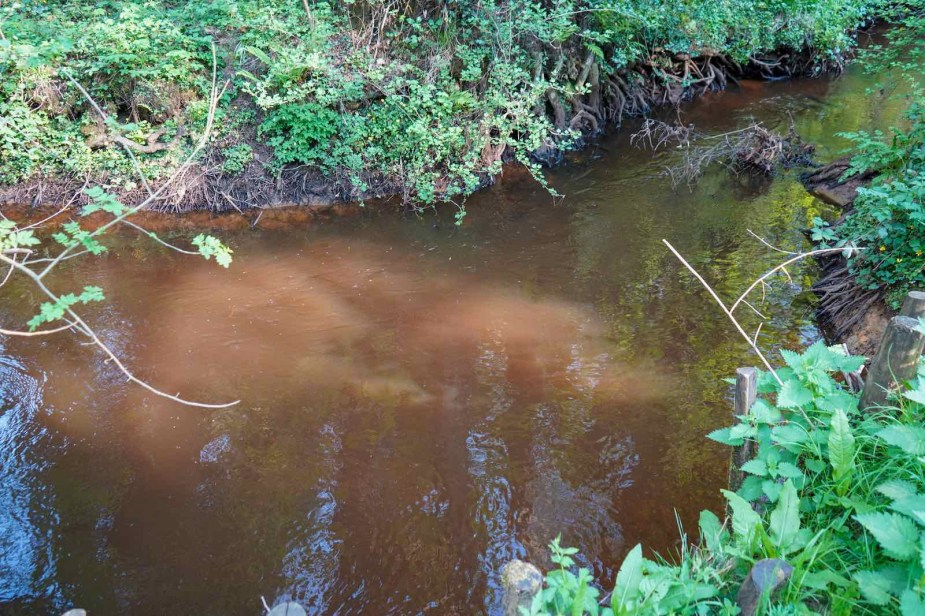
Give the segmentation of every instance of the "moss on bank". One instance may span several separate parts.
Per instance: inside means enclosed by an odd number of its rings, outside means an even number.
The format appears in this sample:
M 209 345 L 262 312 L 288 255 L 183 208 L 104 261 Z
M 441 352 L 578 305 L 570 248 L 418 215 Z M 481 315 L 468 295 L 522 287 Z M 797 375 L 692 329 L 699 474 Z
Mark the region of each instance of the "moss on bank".
M 414 205 L 461 199 L 498 174 L 503 162 L 516 159 L 535 171 L 586 136 L 659 103 L 674 103 L 707 89 L 724 87 L 730 77 L 749 75 L 768 77 L 838 68 L 853 44 L 851 32 L 880 11 L 879 0 L 672 1 L 668 0 L 495 0 L 487 2 L 364 0 L 353 2 L 258 2 L 254 0 L 195 0 L 191 2 L 59 2 L 29 0 L 0 9 L 0 31 L 0 199 L 59 202 L 91 178 L 118 193 L 138 191 L 127 150 L 139 158 L 152 182 L 164 177 L 189 150 L 204 124 L 215 47 L 218 72 L 230 84 L 218 110 L 217 132 L 193 171 L 163 197 L 163 208 L 207 207 L 220 210 L 278 202 L 313 203 L 396 194 Z M 104 122 L 67 76 L 84 85 L 109 117 Z

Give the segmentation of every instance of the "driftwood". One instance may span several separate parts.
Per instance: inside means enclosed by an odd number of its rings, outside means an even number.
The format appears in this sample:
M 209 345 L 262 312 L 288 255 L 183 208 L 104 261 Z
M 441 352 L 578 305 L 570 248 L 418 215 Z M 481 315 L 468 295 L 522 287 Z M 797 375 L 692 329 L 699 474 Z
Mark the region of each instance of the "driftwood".
M 95 132 L 88 137 L 86 143 L 89 148 L 94 149 L 109 147 L 117 144 L 143 154 L 149 154 L 172 149 L 177 145 L 185 134 L 185 130 L 182 123 L 178 128 L 174 138 L 168 143 L 158 141 L 168 130 L 166 126 L 162 126 L 146 136 L 144 145 L 121 135 L 108 132 L 102 123 L 98 123 Z

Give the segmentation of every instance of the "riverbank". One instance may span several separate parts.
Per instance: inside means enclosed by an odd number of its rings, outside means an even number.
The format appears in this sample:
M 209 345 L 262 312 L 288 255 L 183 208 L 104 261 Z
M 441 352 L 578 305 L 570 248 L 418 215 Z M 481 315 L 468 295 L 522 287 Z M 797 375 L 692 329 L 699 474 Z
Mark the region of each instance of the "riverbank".
M 880 3 L 863 0 L 814 0 L 787 10 L 740 1 L 719 6 L 705 0 L 678 6 L 664 0 L 643 3 L 560 2 L 545 4 L 521 0 L 492 3 L 288 3 L 284 5 L 228 0 L 221 2 L 112 4 L 103 9 L 82 1 L 59 6 L 28 2 L 7 14 L 1 28 L 10 44 L 0 51 L 3 67 L 0 107 L 7 120 L 0 147 L 5 164 L 0 175 L 0 202 L 64 203 L 89 180 L 130 202 L 143 193 L 130 160 L 136 158 L 153 187 L 187 155 L 203 129 L 214 67 L 218 85 L 228 84 L 215 112 L 215 130 L 204 152 L 155 204 L 158 209 L 228 211 L 283 204 L 322 205 L 396 195 L 406 206 L 419 207 L 446 200 L 458 202 L 499 175 L 504 164 L 516 160 L 543 182 L 538 166 L 557 163 L 562 153 L 629 116 L 685 100 L 744 77 L 776 78 L 838 70 L 854 45 L 851 32 L 873 18 Z M 96 110 L 75 86 L 80 83 L 100 108 Z
M 817 258 L 821 271 L 819 278 L 813 285 L 813 291 L 819 298 L 816 310 L 817 321 L 831 341 L 845 344 L 851 354 L 870 358 L 875 354 L 887 324 L 896 313 L 885 301 L 883 289 L 864 289 L 850 273 L 847 259 L 842 254 L 821 256 Z M 868 185 L 877 174 L 871 170 L 846 176 L 850 168 L 850 157 L 842 157 L 804 176 L 803 182 L 809 193 L 838 209 L 839 217 L 832 225 L 838 227 L 852 211 L 859 189 Z

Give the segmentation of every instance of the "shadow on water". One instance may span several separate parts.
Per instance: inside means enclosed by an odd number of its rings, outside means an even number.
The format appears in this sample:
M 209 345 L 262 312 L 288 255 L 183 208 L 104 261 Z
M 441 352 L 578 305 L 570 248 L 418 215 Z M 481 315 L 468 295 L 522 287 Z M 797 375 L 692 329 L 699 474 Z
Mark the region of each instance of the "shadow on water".
M 677 152 L 653 154 L 629 147 L 626 130 L 549 174 L 565 201 L 555 204 L 542 189 L 515 173 L 471 199 L 465 226 L 454 230 L 451 211 L 441 210 L 408 220 L 379 209 L 324 225 L 279 224 L 286 214 L 267 215 L 273 229 L 225 232 L 237 255 L 231 270 L 169 254 L 145 242 L 120 236 L 107 259 L 66 264 L 52 283 L 61 290 L 98 283 L 112 300 L 89 314 L 109 344 L 158 387 L 211 401 L 242 398 L 238 407 L 210 413 L 169 404 L 131 387 L 103 359 L 67 338 L 8 341 L 0 366 L 0 609 L 9 614 L 48 613 L 78 604 L 94 614 L 260 614 L 260 601 L 298 600 L 314 613 L 496 613 L 499 568 L 513 556 L 548 564 L 545 545 L 560 532 L 606 582 L 634 543 L 669 552 L 679 543 L 675 516 L 691 529 L 701 508 L 719 509 L 727 452 L 702 437 L 730 419 L 729 390 L 720 380 L 754 359 L 703 292 L 663 248 L 661 238 L 669 239 L 729 298 L 778 259 L 746 233 L 749 228 L 786 249 L 806 247 L 799 229 L 821 210 L 790 175 L 758 183 L 716 171 L 691 188 L 671 189 L 659 172 Z M 723 132 L 755 117 L 774 125 L 793 112 L 799 131 L 814 137 L 845 129 L 883 125 L 882 106 L 862 97 L 864 78 L 851 72 L 843 80 L 744 85 L 737 91 L 709 96 L 684 111 L 701 130 Z M 763 305 L 769 318 L 760 338 L 765 348 L 792 347 L 817 335 L 809 320 L 811 267 L 776 285 Z M 35 297 L 17 286 L 3 322 L 29 316 Z

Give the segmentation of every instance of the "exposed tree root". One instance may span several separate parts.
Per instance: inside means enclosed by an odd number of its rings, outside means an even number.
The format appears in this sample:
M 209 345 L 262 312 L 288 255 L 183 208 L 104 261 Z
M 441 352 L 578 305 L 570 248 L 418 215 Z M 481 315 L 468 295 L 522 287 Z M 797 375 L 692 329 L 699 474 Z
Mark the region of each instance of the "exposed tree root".
M 884 301 L 883 289 L 868 289 L 860 286 L 850 271 L 846 260 L 841 254 L 817 259 L 822 269 L 822 276 L 811 288 L 819 299 L 816 309 L 816 320 L 831 341 L 847 341 L 850 351 L 857 354 L 870 354 L 875 350 L 883 330 L 882 317 L 890 312 Z M 834 225 L 838 225 L 851 210 L 858 188 L 873 178 L 871 173 L 857 175 L 844 179 L 844 173 L 849 169 L 849 159 L 841 158 L 803 176 L 803 182 L 809 192 L 822 200 L 842 208 L 843 215 Z
M 676 105 L 709 91 L 720 90 L 744 77 L 781 78 L 818 71 L 819 64 L 811 54 L 782 54 L 752 58 L 745 66 L 724 55 L 707 52 L 695 58 L 686 54 L 669 55 L 657 48 L 648 59 L 618 73 L 605 72 L 592 51 L 577 45 L 572 48 L 535 48 L 534 77 L 568 85 L 548 90 L 543 101 L 538 101 L 536 112 L 547 115 L 555 129 L 543 145 L 532 153 L 534 161 L 551 166 L 560 162 L 566 149 L 580 146 L 585 141 L 622 122 L 625 117 L 644 115 L 658 105 Z M 366 189 L 359 192 L 351 178 L 298 166 L 287 167 L 278 176 L 272 177 L 258 158 L 242 171 L 234 174 L 222 172 L 223 157 L 219 144 L 215 144 L 196 165 L 191 166 L 151 208 L 176 212 L 207 208 L 216 212 L 281 205 L 324 205 L 384 196 L 410 197 L 400 178 L 362 177 Z M 732 151 L 733 167 L 769 171 L 782 160 L 791 157 L 786 140 L 760 127 L 741 135 L 741 141 L 727 140 L 711 149 L 699 150 L 700 162 L 691 164 L 694 172 L 712 160 L 727 158 Z M 16 186 L 0 188 L 0 203 L 61 203 L 70 199 L 86 178 L 39 178 Z M 133 152 L 150 153 L 173 149 L 185 136 L 182 129 L 168 142 L 160 141 L 166 132 L 162 127 L 150 133 L 143 144 L 108 132 L 100 126 L 86 137 L 90 148 L 116 143 Z M 513 157 L 502 135 L 483 146 L 479 156 L 487 170 Z M 272 155 L 253 133 L 245 137 L 255 152 L 263 152 L 262 163 Z M 493 178 L 486 172 L 481 184 L 490 184 Z M 840 64 L 827 67 L 840 70 Z M 130 192 L 119 196 L 130 199 Z
M 683 149 L 684 157 L 681 162 L 666 169 L 666 174 L 671 178 L 673 187 L 683 183 L 691 184 L 697 180 L 711 164 L 721 163 L 734 173 L 746 172 L 770 176 L 777 168 L 785 168 L 800 164 L 809 164 L 813 146 L 804 144 L 796 133 L 792 124 L 789 133 L 785 136 L 767 128 L 760 123 L 753 123 L 741 129 L 718 135 L 699 134 L 692 125 L 670 124 L 649 118 L 631 138 L 632 143 L 658 149 L 667 146 L 675 146 Z
M 817 321 L 829 334 L 833 340 L 844 340 L 870 309 L 876 302 L 883 302 L 883 293 L 880 289 L 869 290 L 858 285 L 848 268 L 842 256 L 820 259 L 824 274 L 812 287 L 813 292 L 820 298 L 817 307 Z

